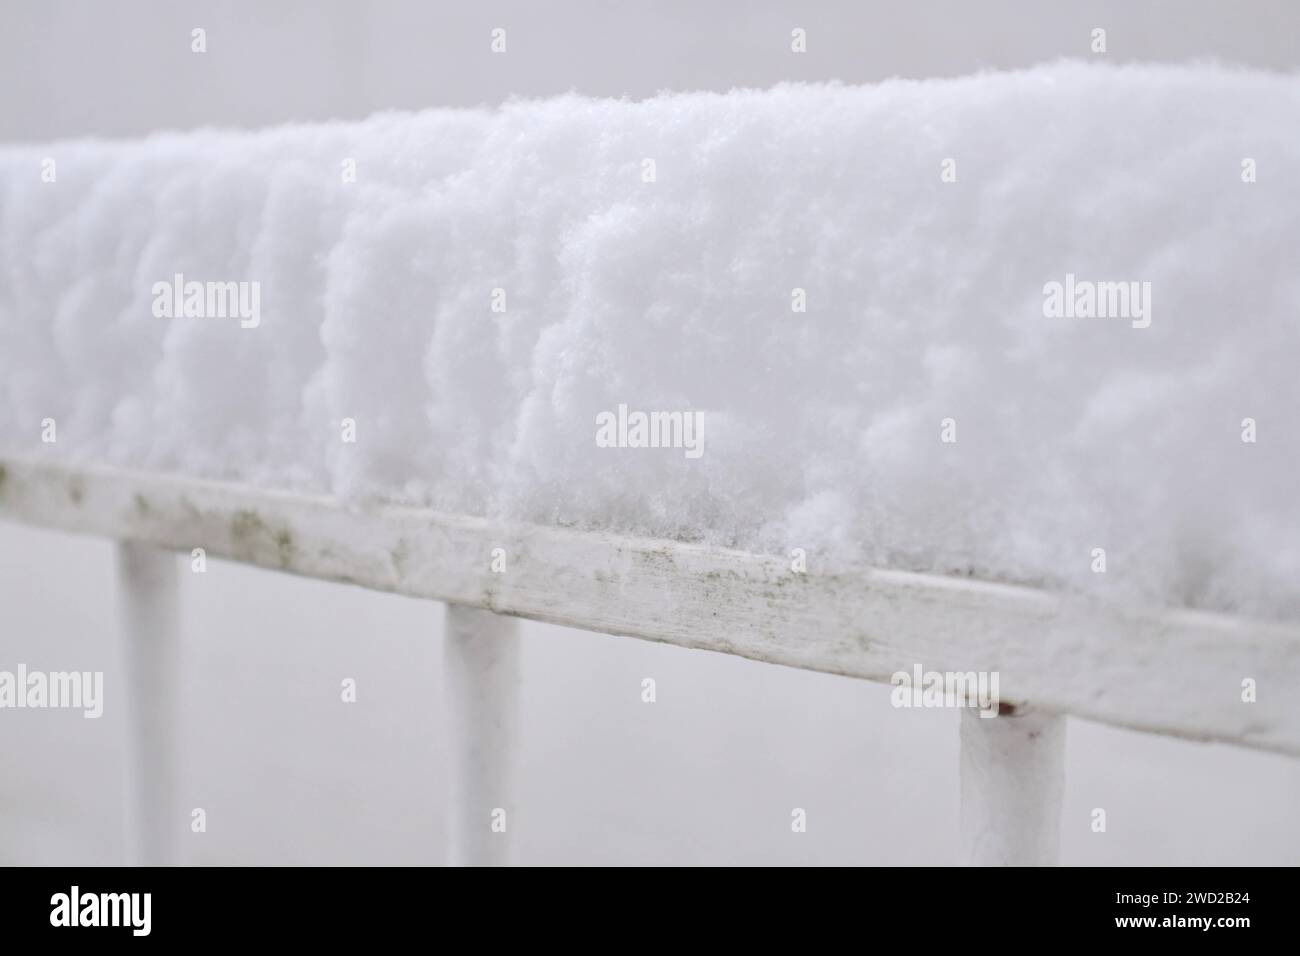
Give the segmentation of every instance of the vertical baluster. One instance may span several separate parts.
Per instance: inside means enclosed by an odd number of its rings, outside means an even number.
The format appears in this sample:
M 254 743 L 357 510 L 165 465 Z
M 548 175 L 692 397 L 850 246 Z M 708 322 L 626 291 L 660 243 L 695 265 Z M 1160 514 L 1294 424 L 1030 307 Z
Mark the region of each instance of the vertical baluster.
M 127 682 L 124 704 L 130 714 L 130 813 L 134 862 L 140 865 L 167 865 L 173 862 L 173 835 L 181 824 L 174 803 L 175 777 L 175 708 L 179 629 L 177 556 L 145 544 L 122 542 L 117 545 L 119 598 Z
M 519 670 L 518 624 L 515 619 L 464 606 L 447 605 L 445 620 L 445 666 L 451 785 L 448 836 L 451 865 L 498 866 L 510 863 L 514 807 L 512 779 L 517 717 Z
M 981 718 L 974 709 L 963 709 L 961 716 L 961 821 L 962 863 L 978 866 L 1044 866 L 1058 863 L 1060 816 L 1064 785 L 1065 717 L 1046 714 Z

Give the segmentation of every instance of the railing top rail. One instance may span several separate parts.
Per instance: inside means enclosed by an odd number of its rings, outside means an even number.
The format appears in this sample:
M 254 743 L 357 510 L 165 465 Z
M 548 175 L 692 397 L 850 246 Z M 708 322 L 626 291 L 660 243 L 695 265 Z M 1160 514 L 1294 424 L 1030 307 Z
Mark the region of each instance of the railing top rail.
M 898 671 L 998 672 L 1002 700 L 1018 707 L 1066 713 L 1133 729 L 1300 755 L 1300 710 L 1288 694 L 1300 682 L 1300 627 L 1184 610 L 1136 610 L 1022 587 L 885 570 L 846 573 L 794 572 L 784 559 L 718 548 L 543 526 L 512 524 L 392 505 L 352 506 L 334 500 L 183 477 L 11 459 L 0 461 L 0 517 L 55 529 L 149 543 L 186 552 L 201 546 L 209 555 L 303 575 L 596 631 L 727 653 L 772 663 L 887 682 Z M 1242 700 L 1246 679 L 1259 682 L 1257 702 Z

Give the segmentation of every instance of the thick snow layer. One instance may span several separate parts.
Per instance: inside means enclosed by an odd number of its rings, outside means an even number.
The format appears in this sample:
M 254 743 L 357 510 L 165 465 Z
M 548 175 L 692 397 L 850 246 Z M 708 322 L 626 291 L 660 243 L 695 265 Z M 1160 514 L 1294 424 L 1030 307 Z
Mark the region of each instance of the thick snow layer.
M 483 110 L 377 116 L 362 123 L 163 135 L 132 143 L 72 142 L 0 150 L 0 453 L 53 456 L 426 503 L 441 509 L 698 540 L 784 554 L 804 548 L 811 568 L 865 563 L 1041 584 L 1122 599 L 1287 616 L 1300 615 L 1300 269 L 1300 79 L 1215 68 L 1108 68 L 1069 64 L 952 80 L 663 96 L 641 104 L 570 97 Z M 623 404 L 632 410 L 700 412 L 703 449 L 598 447 L 596 417 Z M 259 319 L 156 317 L 154 283 L 184 280 L 259 282 Z M 1044 286 L 1067 279 L 1150 283 L 1148 319 L 1046 317 Z M 56 443 L 41 442 L 45 418 L 57 421 Z M 355 443 L 342 441 L 342 419 L 355 419 Z M 806 290 L 806 312 L 792 311 L 793 289 Z M 1245 418 L 1257 422 L 1257 441 L 1242 441 Z M 956 442 L 941 441 L 944 419 L 954 420 Z

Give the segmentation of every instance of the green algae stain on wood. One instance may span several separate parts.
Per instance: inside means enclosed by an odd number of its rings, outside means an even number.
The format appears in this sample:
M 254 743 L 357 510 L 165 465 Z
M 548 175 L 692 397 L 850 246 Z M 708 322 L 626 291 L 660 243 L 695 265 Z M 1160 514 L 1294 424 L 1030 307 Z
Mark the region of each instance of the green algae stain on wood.
M 298 552 L 292 531 L 287 527 L 273 528 L 253 509 L 240 509 L 231 517 L 230 532 L 236 554 L 255 560 L 262 558 L 264 563 L 271 563 L 272 558 L 282 569 L 291 567 Z

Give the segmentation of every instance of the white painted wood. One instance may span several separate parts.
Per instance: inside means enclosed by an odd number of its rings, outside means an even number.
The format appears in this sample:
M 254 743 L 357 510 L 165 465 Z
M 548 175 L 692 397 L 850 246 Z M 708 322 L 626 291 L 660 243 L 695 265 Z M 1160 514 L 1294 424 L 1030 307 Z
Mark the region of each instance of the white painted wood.
M 1058 863 L 1060 815 L 1063 802 L 1066 720 L 1059 715 L 1031 713 L 1015 716 L 981 717 L 975 709 L 962 709 L 960 721 L 961 750 L 960 765 L 961 808 L 960 813 L 961 863 L 974 866 L 1052 866 Z
M 120 617 L 127 685 L 121 698 L 130 718 L 129 828 L 134 840 L 134 863 L 147 866 L 165 866 L 173 862 L 173 837 L 180 824 L 175 804 L 175 706 L 179 628 L 177 555 L 148 544 L 126 541 L 117 546 Z
M 449 774 L 448 859 L 452 866 L 502 866 L 511 863 L 515 806 L 512 783 L 517 722 L 520 648 L 517 619 L 451 603 L 446 607 L 444 637 L 445 696 L 450 758 Z
M 329 499 L 184 478 L 28 462 L 0 461 L 0 517 L 118 539 L 133 538 L 184 551 L 203 545 L 210 555 L 311 576 L 597 631 L 722 652 L 773 663 L 881 681 L 916 664 L 939 671 L 999 671 L 1003 701 L 1132 728 L 1300 755 L 1300 710 L 1292 696 L 1300 685 L 1300 622 L 1264 622 L 1183 610 L 1122 608 L 1023 587 L 885 570 L 793 573 L 786 559 L 697 545 L 478 519 L 390 505 L 351 506 Z M 1259 682 L 1258 703 L 1241 702 L 1241 681 L 1249 676 Z M 492 549 L 504 549 L 507 572 L 491 572 Z

